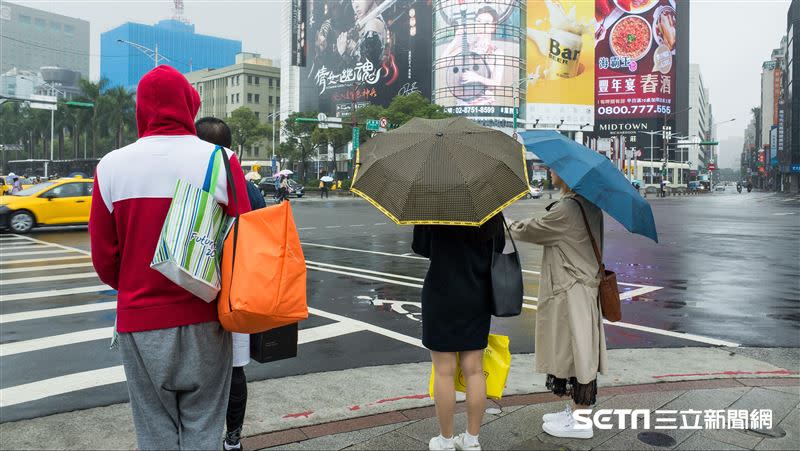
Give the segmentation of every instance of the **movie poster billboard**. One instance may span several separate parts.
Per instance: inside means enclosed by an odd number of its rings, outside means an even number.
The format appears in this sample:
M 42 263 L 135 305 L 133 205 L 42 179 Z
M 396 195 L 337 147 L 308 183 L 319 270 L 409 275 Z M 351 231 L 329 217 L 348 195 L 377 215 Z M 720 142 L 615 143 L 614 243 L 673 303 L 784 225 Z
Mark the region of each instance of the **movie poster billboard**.
M 520 51 L 524 36 L 521 24 L 521 0 L 436 0 L 433 7 L 434 27 L 433 41 L 434 47 L 434 62 L 433 69 L 434 85 L 433 100 L 448 112 L 456 115 L 492 117 L 513 117 L 515 102 L 520 94 L 515 84 L 524 73 Z
M 676 85 L 676 67 L 677 13 L 675 0 L 596 0 L 596 45 L 595 49 L 596 65 L 595 89 L 596 107 L 596 118 L 598 122 L 606 121 L 615 122 L 668 117 L 674 110 L 674 97 Z
M 527 5 L 527 71 L 528 75 L 526 116 L 528 123 L 538 121 L 544 126 L 560 123 L 562 129 L 580 129 L 595 122 L 594 99 L 595 78 L 594 35 L 594 2 L 582 0 L 528 0 Z
M 318 96 L 318 110 L 330 116 L 347 116 L 353 108 L 369 104 L 388 105 L 395 96 L 418 92 L 430 98 L 432 13 L 429 0 L 308 0 L 306 11 L 306 28 L 307 42 L 306 66 L 301 72 L 302 82 L 301 97 Z M 302 105 L 317 104 L 300 99 Z

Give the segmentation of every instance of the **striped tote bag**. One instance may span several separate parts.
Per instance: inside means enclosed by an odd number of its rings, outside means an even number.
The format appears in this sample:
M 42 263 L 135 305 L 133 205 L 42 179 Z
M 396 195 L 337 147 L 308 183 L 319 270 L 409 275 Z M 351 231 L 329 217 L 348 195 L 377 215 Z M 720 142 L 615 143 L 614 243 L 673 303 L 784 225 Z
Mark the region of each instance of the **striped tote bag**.
M 227 216 L 213 196 L 222 164 L 223 147 L 217 146 L 211 155 L 207 169 L 203 187 L 199 188 L 183 180 L 178 181 L 151 263 L 151 268 L 159 272 L 176 284 L 207 302 L 214 301 L 220 289 L 220 271 L 219 266 L 221 245 L 233 219 Z

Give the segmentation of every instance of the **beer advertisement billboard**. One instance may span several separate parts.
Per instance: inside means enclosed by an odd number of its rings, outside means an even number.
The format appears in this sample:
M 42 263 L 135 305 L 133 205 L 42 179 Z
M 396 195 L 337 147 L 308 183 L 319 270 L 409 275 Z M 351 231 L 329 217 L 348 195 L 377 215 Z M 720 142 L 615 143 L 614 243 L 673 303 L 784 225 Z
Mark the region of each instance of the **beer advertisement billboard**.
M 595 69 L 596 115 L 597 121 L 626 119 L 663 118 L 674 112 L 674 97 L 676 82 L 675 58 L 677 35 L 677 9 L 675 0 L 597 0 L 595 13 L 596 23 Z
M 527 5 L 527 71 L 528 75 L 526 117 L 529 123 L 539 120 L 541 124 L 561 124 L 563 129 L 569 130 L 594 124 L 594 85 L 595 81 L 594 38 L 594 2 L 582 0 L 528 0 Z
M 301 70 L 301 97 L 314 96 L 318 102 L 300 101 L 304 105 L 318 105 L 318 110 L 332 116 L 347 116 L 353 108 L 369 104 L 388 105 L 395 96 L 418 92 L 430 98 L 432 13 L 429 0 L 308 0 L 305 16 L 307 43 L 306 67 Z
M 514 83 L 525 73 L 520 71 L 523 66 L 520 56 L 521 43 L 524 36 L 521 26 L 521 0 L 436 0 L 434 4 L 434 31 L 433 35 L 434 53 L 433 75 L 434 79 L 433 100 L 448 112 L 456 115 L 494 117 L 512 117 L 516 100 L 519 95 Z

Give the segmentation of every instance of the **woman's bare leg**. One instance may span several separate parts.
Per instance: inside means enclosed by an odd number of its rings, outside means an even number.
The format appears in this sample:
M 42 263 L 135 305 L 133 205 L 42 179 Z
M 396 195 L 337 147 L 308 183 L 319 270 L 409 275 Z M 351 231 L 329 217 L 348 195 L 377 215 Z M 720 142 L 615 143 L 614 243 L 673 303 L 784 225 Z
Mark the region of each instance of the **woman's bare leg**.
M 486 382 L 483 369 L 483 358 L 484 350 L 460 352 L 460 364 L 465 380 L 467 388 L 466 399 L 467 397 L 467 409 L 468 423 L 467 432 L 476 437 L 479 433 L 485 409 L 486 399 Z
M 456 353 L 431 351 L 431 357 L 433 362 L 435 374 L 434 383 L 434 398 L 437 417 L 440 427 L 441 435 L 446 438 L 450 438 L 454 436 L 454 422 L 455 392 L 454 379 L 456 368 Z

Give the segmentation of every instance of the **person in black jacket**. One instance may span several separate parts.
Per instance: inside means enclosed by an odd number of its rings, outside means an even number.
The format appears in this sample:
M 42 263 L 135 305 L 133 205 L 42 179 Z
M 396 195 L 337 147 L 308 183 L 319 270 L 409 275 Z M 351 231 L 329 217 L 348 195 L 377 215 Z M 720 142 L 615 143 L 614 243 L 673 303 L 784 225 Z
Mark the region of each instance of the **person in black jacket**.
M 486 387 L 482 364 L 484 350 L 487 346 L 491 320 L 491 264 L 493 250 L 503 250 L 505 239 L 502 214 L 497 214 L 480 227 L 444 226 L 414 226 L 412 250 L 416 253 L 430 259 L 430 265 L 423 285 L 422 301 L 423 344 L 430 352 L 434 367 L 434 397 L 441 434 L 431 440 L 428 449 L 479 449 L 478 436 L 485 407 Z M 457 364 L 457 353 L 467 387 L 468 427 L 465 433 L 454 438 L 454 423 L 455 393 L 454 380 Z
M 249 335 L 233 333 L 233 371 L 226 417 L 227 432 L 222 448 L 227 451 L 243 449 L 240 440 L 245 414 L 247 399 L 247 382 L 244 367 L 249 361 L 249 346 L 250 342 Z M 230 149 L 232 142 L 231 130 L 224 121 L 213 117 L 203 117 L 194 124 L 199 138 L 210 143 Z M 247 181 L 247 192 L 252 210 L 266 208 L 266 201 L 257 186 L 254 183 Z

